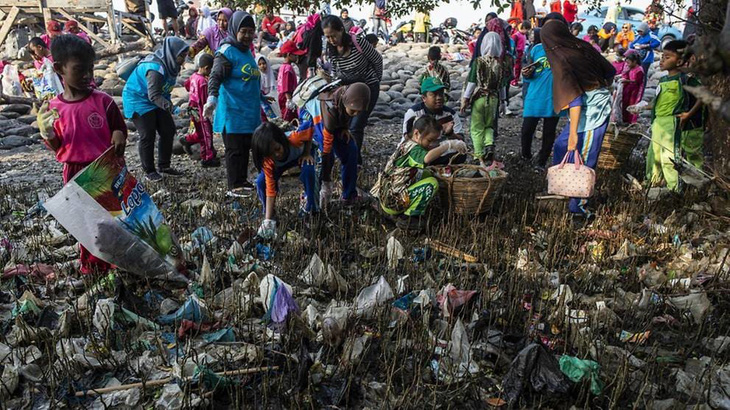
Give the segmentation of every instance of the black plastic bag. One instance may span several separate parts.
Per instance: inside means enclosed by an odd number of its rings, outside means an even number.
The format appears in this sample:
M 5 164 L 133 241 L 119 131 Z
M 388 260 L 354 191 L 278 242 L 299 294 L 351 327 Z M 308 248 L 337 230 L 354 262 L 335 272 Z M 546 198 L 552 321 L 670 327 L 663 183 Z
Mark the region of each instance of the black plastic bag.
M 571 386 L 569 382 L 561 371 L 557 359 L 540 344 L 532 343 L 519 352 L 511 364 L 511 368 L 503 379 L 503 387 L 504 399 L 511 404 L 517 401 L 524 392 L 540 393 L 563 394 L 567 392 Z

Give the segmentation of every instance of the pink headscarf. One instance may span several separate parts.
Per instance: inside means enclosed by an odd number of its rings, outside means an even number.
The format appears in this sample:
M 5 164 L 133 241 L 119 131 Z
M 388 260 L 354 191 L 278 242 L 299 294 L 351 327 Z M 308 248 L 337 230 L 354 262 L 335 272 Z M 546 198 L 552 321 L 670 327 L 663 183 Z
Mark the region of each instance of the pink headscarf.
M 487 23 L 486 27 L 488 32 L 492 32 L 497 33 L 500 37 L 503 46 L 510 43 L 507 43 L 506 37 L 504 29 L 502 20 L 498 18 L 493 18 Z M 502 56 L 503 58 L 506 51 L 506 47 L 502 47 Z
M 218 49 L 223 42 L 227 36 L 227 32 L 220 29 L 217 24 L 216 25 L 206 28 L 201 34 L 205 37 L 209 47 L 214 53 Z M 226 16 L 229 21 L 233 13 L 231 9 L 223 7 L 217 12 Z

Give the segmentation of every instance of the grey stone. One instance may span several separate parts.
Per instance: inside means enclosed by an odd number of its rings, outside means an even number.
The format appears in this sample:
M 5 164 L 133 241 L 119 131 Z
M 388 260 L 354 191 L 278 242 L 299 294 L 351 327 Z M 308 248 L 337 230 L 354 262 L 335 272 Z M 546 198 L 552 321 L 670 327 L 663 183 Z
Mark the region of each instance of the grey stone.
M 29 125 L 21 125 L 21 126 L 9 129 L 5 131 L 5 135 L 16 135 L 26 137 L 33 134 L 33 133 L 37 132 L 37 129 Z
M 390 87 L 390 91 L 400 92 L 404 89 L 404 85 L 402 84 L 395 84 Z
M 378 96 L 378 101 L 381 102 L 387 103 L 391 101 L 391 97 L 386 93 L 380 93 Z
M 381 83 L 379 86 L 380 91 L 388 91 L 390 89 L 390 85 Z
M 455 90 L 457 91 L 452 91 L 448 94 L 450 99 L 453 100 L 459 100 L 461 97 L 461 91 L 459 90 Z
M 31 145 L 33 142 L 30 138 L 23 136 L 15 135 L 11 135 L 0 139 L 0 149 L 6 150 L 23 146 Z
M 403 94 L 399 92 L 395 91 L 387 91 L 386 94 L 393 100 L 401 98 L 403 98 Z
M 18 117 L 17 121 L 19 121 L 25 124 L 31 125 L 32 124 L 36 121 L 37 117 L 34 115 L 25 115 Z
M 12 113 L 16 113 L 20 115 L 25 115 L 29 113 L 31 109 L 31 105 L 19 104 L 7 104 L 9 105 L 4 105 L 0 108 L 0 112 L 1 112 L 5 115 Z
M 411 97 L 410 96 L 415 94 L 420 95 L 420 91 L 416 88 L 414 88 L 408 87 L 403 90 L 402 94 L 407 97 Z

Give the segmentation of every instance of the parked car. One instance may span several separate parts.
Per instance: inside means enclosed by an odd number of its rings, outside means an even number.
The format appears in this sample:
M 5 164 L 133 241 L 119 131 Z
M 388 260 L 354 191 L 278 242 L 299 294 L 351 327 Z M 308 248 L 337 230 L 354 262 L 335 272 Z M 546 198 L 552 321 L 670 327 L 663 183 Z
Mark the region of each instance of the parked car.
M 593 24 L 600 29 L 604 23 L 608 8 L 606 6 L 601 8 L 584 13 L 579 14 L 575 22 L 580 22 L 584 28 L 581 36 L 586 34 L 589 27 Z M 621 7 L 617 21 L 618 31 L 626 23 L 633 24 L 634 30 L 643 22 L 645 14 L 643 10 L 633 7 L 626 7 Z M 662 49 L 670 40 L 683 39 L 683 34 L 670 23 L 659 26 L 657 36 L 660 40 Z

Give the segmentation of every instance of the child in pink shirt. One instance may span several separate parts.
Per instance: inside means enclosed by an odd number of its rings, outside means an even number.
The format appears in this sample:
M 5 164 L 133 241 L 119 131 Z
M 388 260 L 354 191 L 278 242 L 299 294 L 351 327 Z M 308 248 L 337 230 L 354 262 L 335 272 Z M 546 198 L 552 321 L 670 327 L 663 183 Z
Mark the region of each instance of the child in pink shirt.
M 66 183 L 113 145 L 116 155 L 123 156 L 126 144 L 127 130 L 123 117 L 112 97 L 89 86 L 93 71 L 95 53 L 92 47 L 82 39 L 73 35 L 62 35 L 54 38 L 51 49 L 54 59 L 54 69 L 63 78 L 65 86 L 62 94 L 43 104 L 38 113 L 38 124 L 46 144 L 55 152 L 57 161 L 64 163 L 62 180 Z M 80 253 L 81 272 L 85 274 L 107 272 L 111 265 L 92 255 L 82 245 Z
M 212 69 L 214 59 L 212 55 L 208 54 L 203 54 L 199 57 L 198 64 L 198 71 L 191 76 L 184 84 L 185 88 L 189 93 L 189 104 L 188 109 L 190 114 L 192 127 L 191 131 L 188 135 L 181 137 L 179 141 L 188 154 L 192 154 L 191 146 L 195 144 L 200 144 L 200 151 L 201 165 L 204 167 L 216 167 L 220 166 L 220 161 L 216 156 L 213 144 L 213 134 L 212 125 L 209 119 L 203 116 L 203 109 L 207 101 L 208 95 L 208 77 Z
M 522 62 L 524 55 L 527 40 L 526 33 L 528 33 L 531 28 L 531 24 L 527 19 L 519 25 L 519 29 L 511 36 L 515 43 L 515 48 L 516 54 L 515 63 L 513 69 L 513 80 L 511 81 L 511 85 L 516 86 L 518 85 L 522 69 Z
M 64 28 L 67 33 L 75 35 L 81 38 L 88 43 L 91 44 L 91 40 L 86 32 L 82 31 L 79 26 L 77 21 L 73 20 L 68 20 L 65 24 Z
M 636 52 L 630 52 L 626 57 L 627 68 L 622 74 L 623 89 L 622 98 L 622 113 L 623 121 L 628 124 L 632 124 L 638 122 L 638 115 L 630 112 L 626 109 L 630 106 L 635 105 L 642 101 L 644 89 L 644 78 L 645 74 L 641 64 L 641 56 Z
M 300 57 L 306 51 L 299 50 L 294 42 L 290 40 L 284 43 L 280 50 L 280 54 L 284 55 L 285 59 L 284 63 L 280 66 L 277 80 L 278 100 L 279 106 L 282 114 L 282 118 L 286 121 L 290 121 L 298 117 L 296 107 L 291 100 L 293 93 L 296 88 L 298 83 L 296 74 L 293 65 L 298 62 Z

